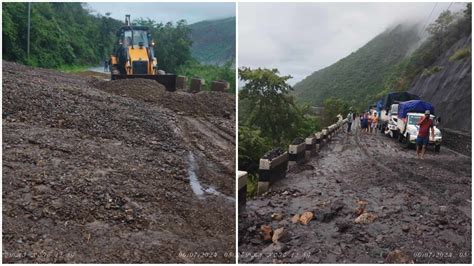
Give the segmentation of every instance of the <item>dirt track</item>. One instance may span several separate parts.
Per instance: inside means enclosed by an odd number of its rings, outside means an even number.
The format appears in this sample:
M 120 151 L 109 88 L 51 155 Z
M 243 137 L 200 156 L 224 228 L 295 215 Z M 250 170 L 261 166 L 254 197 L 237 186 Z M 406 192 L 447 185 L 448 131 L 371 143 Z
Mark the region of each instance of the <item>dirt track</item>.
M 424 161 L 416 160 L 415 151 L 401 148 L 398 142 L 381 135 L 366 135 L 354 132 L 350 134 L 340 133 L 319 154 L 306 164 L 293 169 L 286 178 L 272 185 L 272 192 L 247 202 L 246 211 L 239 216 L 239 262 L 244 263 L 372 263 L 395 262 L 436 263 L 471 263 L 471 158 L 445 149 L 438 154 L 430 148 Z M 263 241 L 261 225 L 270 225 L 274 230 L 283 227 L 287 235 L 276 245 L 271 240 Z M 366 224 L 355 223 L 357 206 L 363 206 L 366 201 L 365 212 L 375 215 L 375 220 Z M 307 225 L 292 223 L 291 218 L 296 214 L 301 214 L 306 211 L 314 212 L 315 218 Z
M 229 94 L 204 92 L 196 95 L 179 92 L 174 94 L 163 91 L 155 81 L 144 80 L 133 83 L 116 81 L 117 91 L 107 92 L 106 83 L 84 75 L 64 74 L 48 70 L 31 68 L 7 62 L 3 62 L 3 240 L 3 263 L 131 263 L 234 262 L 235 240 L 235 171 L 235 97 Z M 149 100 L 129 91 L 147 85 Z

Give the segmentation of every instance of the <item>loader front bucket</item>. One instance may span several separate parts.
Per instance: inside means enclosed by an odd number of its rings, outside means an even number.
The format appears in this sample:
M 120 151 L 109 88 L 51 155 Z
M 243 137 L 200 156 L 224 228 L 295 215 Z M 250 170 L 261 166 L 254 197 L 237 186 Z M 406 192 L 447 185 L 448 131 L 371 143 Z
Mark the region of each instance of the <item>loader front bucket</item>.
M 155 80 L 161 84 L 165 87 L 167 91 L 176 91 L 176 83 L 177 75 L 173 74 L 150 75 L 143 75 L 135 74 L 131 75 L 121 74 L 112 74 L 111 80 L 124 79 L 131 79 L 136 78 L 151 79 Z

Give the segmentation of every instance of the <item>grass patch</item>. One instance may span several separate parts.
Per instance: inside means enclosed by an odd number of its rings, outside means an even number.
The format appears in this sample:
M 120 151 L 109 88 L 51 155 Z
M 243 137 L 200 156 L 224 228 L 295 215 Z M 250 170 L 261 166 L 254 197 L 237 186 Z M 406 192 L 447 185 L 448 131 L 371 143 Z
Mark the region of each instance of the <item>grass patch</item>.
M 246 193 L 247 198 L 251 198 L 255 196 L 256 196 L 257 192 L 258 184 L 258 174 L 253 175 L 253 174 L 248 173 L 247 186 L 247 195 Z
M 88 70 L 90 68 L 94 66 L 80 65 L 64 65 L 62 66 L 56 68 L 56 69 L 62 72 L 71 73 L 83 72 Z
M 209 92 L 212 81 L 223 80 L 229 82 L 230 87 L 229 90 L 230 93 L 235 93 L 235 79 L 236 75 L 235 68 L 231 64 L 227 64 L 223 66 L 210 65 L 206 65 L 195 62 L 191 62 L 186 64 L 179 67 L 177 73 L 179 75 L 188 76 L 188 87 L 190 87 L 191 79 L 194 77 L 198 77 L 206 80 L 203 89 L 204 90 Z
M 468 56 L 471 56 L 471 48 L 461 48 L 454 52 L 454 53 L 449 59 L 451 62 L 459 60 L 464 58 Z
M 439 66 L 434 66 L 434 67 L 427 69 L 424 70 L 422 74 L 424 76 L 428 76 L 434 74 L 443 70 L 443 67 Z

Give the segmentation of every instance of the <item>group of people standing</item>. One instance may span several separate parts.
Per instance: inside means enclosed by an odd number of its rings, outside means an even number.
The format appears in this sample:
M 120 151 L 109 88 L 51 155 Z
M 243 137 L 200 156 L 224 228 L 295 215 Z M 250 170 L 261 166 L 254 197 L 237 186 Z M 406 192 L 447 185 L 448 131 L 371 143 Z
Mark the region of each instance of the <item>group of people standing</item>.
M 367 112 L 360 114 L 359 118 L 360 120 L 360 127 L 362 130 L 362 132 L 371 133 L 376 133 L 377 128 L 379 120 L 377 113 L 377 112 L 372 113 L 372 115 L 370 112 Z
M 372 115 L 369 111 L 364 113 L 360 114 L 359 118 L 360 120 L 360 124 L 359 128 L 363 131 L 362 132 L 370 133 L 374 132 L 375 134 L 378 125 L 379 119 L 377 114 L 375 111 Z M 347 131 L 350 132 L 353 121 L 356 119 L 356 114 L 351 111 L 353 110 L 350 110 L 347 116 L 348 126 L 348 127 Z

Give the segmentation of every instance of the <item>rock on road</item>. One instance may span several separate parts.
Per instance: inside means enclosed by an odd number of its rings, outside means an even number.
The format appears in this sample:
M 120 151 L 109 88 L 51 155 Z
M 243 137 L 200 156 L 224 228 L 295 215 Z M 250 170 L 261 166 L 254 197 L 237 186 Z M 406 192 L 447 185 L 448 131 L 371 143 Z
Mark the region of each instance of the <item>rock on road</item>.
M 246 211 L 239 215 L 239 262 L 244 263 L 381 263 L 385 262 L 446 263 L 471 263 L 471 158 L 445 149 L 438 153 L 429 148 L 424 160 L 417 160 L 415 150 L 402 148 L 397 141 L 379 134 L 373 135 L 353 130 L 351 134 L 340 132 L 314 157 L 304 165 L 291 169 L 286 178 L 273 184 L 270 192 L 247 202 Z M 287 240 L 275 244 L 262 240 L 260 227 L 267 224 L 274 230 L 283 227 L 288 235 Z M 308 225 L 292 222 L 292 217 L 308 211 L 314 213 L 315 217 Z M 283 219 L 272 219 L 276 214 Z

